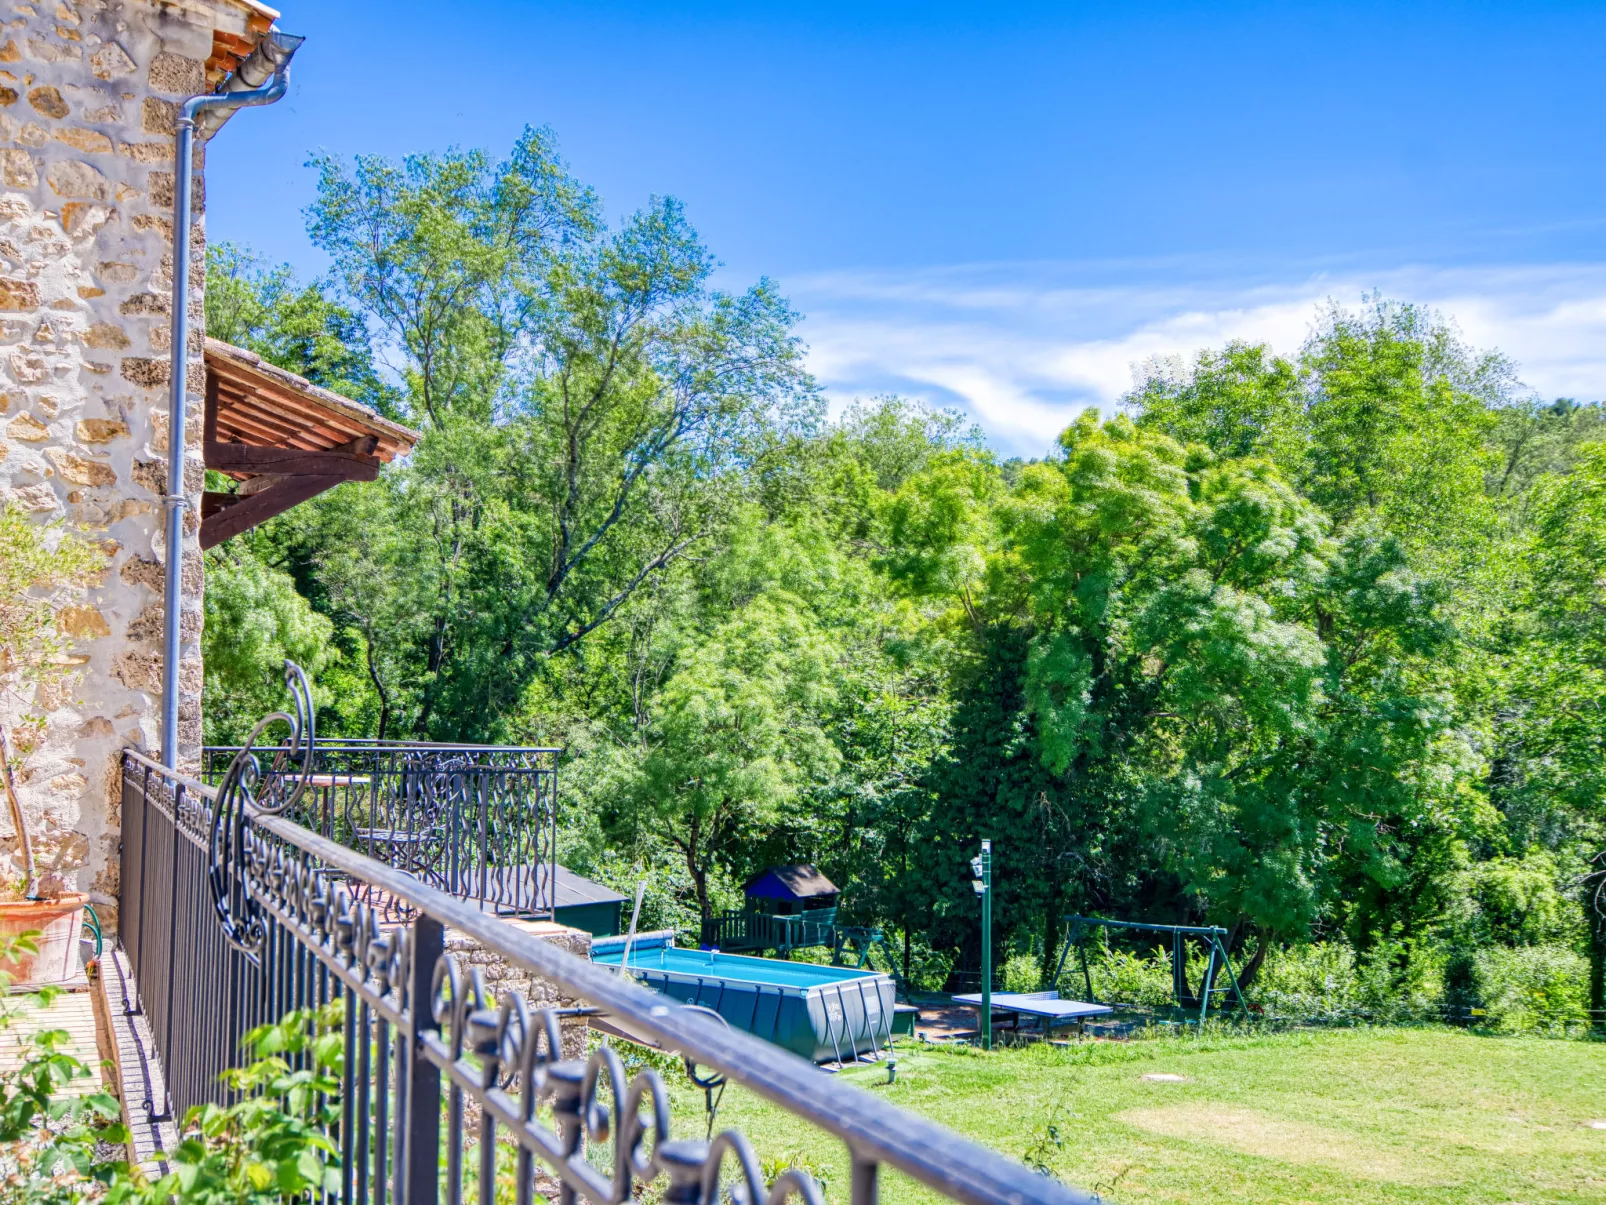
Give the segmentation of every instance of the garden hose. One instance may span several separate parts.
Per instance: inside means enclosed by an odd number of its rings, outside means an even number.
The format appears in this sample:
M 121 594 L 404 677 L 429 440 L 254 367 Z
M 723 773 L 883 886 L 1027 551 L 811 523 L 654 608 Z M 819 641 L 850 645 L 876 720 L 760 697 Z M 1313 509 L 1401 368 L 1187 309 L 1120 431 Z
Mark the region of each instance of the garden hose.
M 85 903 L 84 908 L 85 917 L 82 928 L 92 934 L 94 942 L 94 958 L 97 960 L 101 958 L 103 950 L 103 935 L 97 913 L 91 904 Z

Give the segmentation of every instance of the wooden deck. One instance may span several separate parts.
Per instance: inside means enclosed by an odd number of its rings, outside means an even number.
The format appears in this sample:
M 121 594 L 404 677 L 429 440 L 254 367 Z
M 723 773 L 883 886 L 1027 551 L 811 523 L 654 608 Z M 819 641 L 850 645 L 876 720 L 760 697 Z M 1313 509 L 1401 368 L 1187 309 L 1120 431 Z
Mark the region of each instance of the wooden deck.
M 37 996 L 17 995 L 8 997 L 4 1003 L 13 1016 L 10 1024 L 0 1035 L 0 1072 L 13 1072 L 22 1066 L 33 1046 L 33 1038 L 37 1033 L 48 1030 L 63 1030 L 69 1035 L 64 1049 L 92 1070 L 92 1078 L 76 1081 L 72 1091 L 82 1094 L 103 1089 L 108 1083 L 93 993 L 88 990 L 64 992 L 47 1005 L 42 1005 Z

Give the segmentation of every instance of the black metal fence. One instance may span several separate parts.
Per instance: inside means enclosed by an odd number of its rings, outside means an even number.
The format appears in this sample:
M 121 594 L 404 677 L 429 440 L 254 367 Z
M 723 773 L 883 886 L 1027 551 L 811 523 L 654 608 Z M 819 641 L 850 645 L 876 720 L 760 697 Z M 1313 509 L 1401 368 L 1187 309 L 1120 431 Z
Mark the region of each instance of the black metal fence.
M 508 1192 L 521 1205 L 536 1199 L 538 1167 L 555 1179 L 558 1205 L 621 1205 L 660 1183 L 666 1205 L 782 1205 L 791 1196 L 820 1205 L 819 1187 L 805 1174 L 787 1170 L 766 1186 L 755 1153 L 741 1135 L 729 1131 L 709 1140 L 671 1137 L 669 1098 L 658 1073 L 646 1069 L 627 1081 L 618 1053 L 604 1045 L 583 1061 L 562 1059 L 555 1011 L 531 1008 L 515 994 L 489 999 L 478 970 L 465 974 L 444 946 L 449 929 L 596 1008 L 613 1027 L 690 1058 L 845 1143 L 851 1155 L 851 1205 L 875 1205 L 881 1167 L 895 1168 L 950 1199 L 973 1205 L 1089 1205 L 1092 1199 L 828 1075 L 785 1051 L 647 991 L 597 964 L 579 959 L 436 887 L 280 816 L 219 800 L 215 790 L 129 751 L 123 761 L 123 938 L 176 1111 L 222 1096 L 216 1076 L 235 1059 L 238 1040 L 251 1027 L 289 1011 L 344 999 L 346 1024 L 340 1120 L 330 1135 L 341 1154 L 342 1205 L 428 1205 L 472 1199 L 490 1205 Z
M 489 910 L 532 916 L 553 915 L 558 751 L 550 748 L 416 743 L 321 737 L 315 743 L 305 791 L 287 816 L 310 830 Z M 209 786 L 218 787 L 241 748 L 214 746 L 203 749 L 203 778 Z M 283 746 L 253 749 L 258 759 L 282 766 L 290 750 Z M 300 776 L 300 766 L 285 771 Z

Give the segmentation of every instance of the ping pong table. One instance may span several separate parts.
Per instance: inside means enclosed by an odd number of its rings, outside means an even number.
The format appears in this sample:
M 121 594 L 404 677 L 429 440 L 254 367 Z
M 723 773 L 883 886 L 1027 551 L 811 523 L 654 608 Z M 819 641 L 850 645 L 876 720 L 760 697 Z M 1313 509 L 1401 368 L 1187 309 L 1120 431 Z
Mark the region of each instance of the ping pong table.
M 1040 1019 L 1046 1036 L 1057 1025 L 1074 1023 L 1080 1026 L 1087 1018 L 1109 1014 L 1114 1011 L 1111 1006 L 1071 1000 L 1060 1000 L 1057 990 L 1031 993 L 996 992 L 991 995 L 991 1006 L 994 1012 L 1007 1012 L 1015 1014 L 1014 1028 L 1018 1029 L 1020 1016 L 1024 1015 Z M 953 996 L 954 1002 L 974 1006 L 977 1011 L 979 1032 L 982 997 L 980 993 L 967 993 Z

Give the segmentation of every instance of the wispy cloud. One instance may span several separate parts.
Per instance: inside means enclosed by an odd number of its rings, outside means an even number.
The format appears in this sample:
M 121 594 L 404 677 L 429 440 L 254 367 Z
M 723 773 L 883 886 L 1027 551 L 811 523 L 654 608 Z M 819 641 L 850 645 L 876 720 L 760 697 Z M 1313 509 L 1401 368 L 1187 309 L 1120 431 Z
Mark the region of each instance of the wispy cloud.
M 1543 396 L 1597 397 L 1606 394 L 1606 265 L 1322 270 L 1276 278 L 1252 277 L 1213 265 L 1179 262 L 1069 265 L 982 265 L 903 272 L 838 272 L 787 280 L 793 302 L 808 315 L 803 331 L 811 346 L 810 366 L 835 404 L 888 391 L 959 407 L 974 417 L 1002 451 L 1037 455 L 1075 414 L 1090 404 L 1109 409 L 1132 384 L 1135 369 L 1155 356 L 1190 359 L 1198 350 L 1238 339 L 1266 342 L 1281 353 L 1297 350 L 1329 300 L 1353 306 L 1368 292 L 1431 306 L 1455 322 L 1473 346 L 1499 349 L 1518 363 L 1523 380 Z

